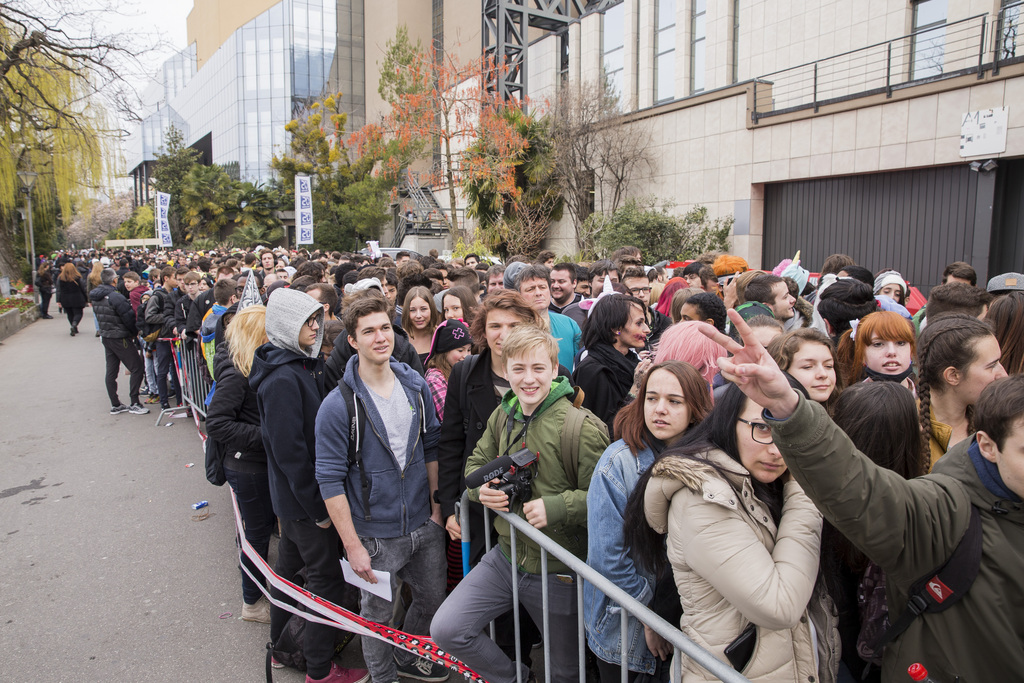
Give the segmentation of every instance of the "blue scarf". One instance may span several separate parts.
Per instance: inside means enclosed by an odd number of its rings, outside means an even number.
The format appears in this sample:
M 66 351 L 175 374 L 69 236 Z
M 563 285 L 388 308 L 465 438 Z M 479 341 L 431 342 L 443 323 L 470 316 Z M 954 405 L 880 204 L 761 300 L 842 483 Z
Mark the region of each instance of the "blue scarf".
M 996 464 L 984 458 L 981 453 L 975 437 L 970 446 L 968 453 L 982 483 L 988 491 L 1002 499 L 1010 500 L 1015 503 L 1021 503 L 1021 498 L 1008 489 L 1001 477 Z

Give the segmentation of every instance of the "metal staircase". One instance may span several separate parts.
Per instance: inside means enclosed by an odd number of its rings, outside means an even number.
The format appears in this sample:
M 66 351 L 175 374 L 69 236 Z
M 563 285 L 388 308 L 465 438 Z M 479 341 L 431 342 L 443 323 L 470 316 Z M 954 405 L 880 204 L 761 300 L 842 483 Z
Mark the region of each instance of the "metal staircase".
M 397 210 L 394 216 L 394 237 L 390 246 L 400 248 L 404 239 L 408 235 L 439 238 L 447 236 L 449 232 L 449 221 L 445 211 L 437 201 L 429 185 L 422 184 L 418 174 L 408 173 L 398 188 Z

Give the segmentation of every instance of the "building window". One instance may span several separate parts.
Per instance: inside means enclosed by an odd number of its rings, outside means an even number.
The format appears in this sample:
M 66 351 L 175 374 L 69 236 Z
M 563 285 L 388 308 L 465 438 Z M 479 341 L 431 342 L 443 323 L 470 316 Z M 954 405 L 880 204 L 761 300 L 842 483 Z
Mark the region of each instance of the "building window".
M 558 36 L 559 46 L 559 84 L 564 85 L 568 83 L 569 77 L 570 55 L 570 42 L 568 30 L 564 29 Z
M 731 82 L 736 84 L 739 80 L 739 42 L 740 20 L 740 6 L 741 0 L 734 0 L 733 5 L 733 20 L 732 43 L 732 65 Z
M 948 0 L 923 0 L 914 4 L 913 21 L 911 80 L 923 79 L 942 75 L 943 69 Z
M 673 100 L 675 96 L 675 52 L 676 0 L 656 0 L 656 20 L 654 74 L 655 103 Z
M 605 11 L 603 16 L 602 25 L 602 63 L 604 76 L 608 89 L 621 103 L 623 96 L 625 25 L 625 5 L 621 3 Z
M 691 93 L 702 92 L 705 88 L 706 27 L 706 0 L 693 0 L 692 21 L 691 58 Z
M 1024 18 L 1024 7 L 1019 0 L 1002 0 L 1002 9 L 1000 15 L 997 42 L 997 59 L 1009 59 L 1019 56 L 1022 52 L 1018 40 Z

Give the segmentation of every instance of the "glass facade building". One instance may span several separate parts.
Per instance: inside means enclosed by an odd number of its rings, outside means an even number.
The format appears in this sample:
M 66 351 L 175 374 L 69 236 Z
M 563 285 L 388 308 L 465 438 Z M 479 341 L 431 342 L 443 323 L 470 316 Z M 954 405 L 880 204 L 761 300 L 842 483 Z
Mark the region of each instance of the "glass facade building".
M 342 107 L 349 115 L 348 130 L 356 130 L 365 120 L 363 0 L 283 0 L 236 29 L 198 70 L 194 45 L 166 61 L 157 76 L 162 82 L 147 90 L 144 119 L 128 141 L 127 156 L 137 187 L 137 200 L 146 201 L 138 192 L 148 187 L 148 167 L 162 147 L 167 127 L 172 124 L 181 130 L 188 145 L 207 144 L 210 162 L 237 169 L 240 180 L 265 181 L 271 176 L 270 163 L 273 154 L 287 146 L 286 122 L 302 113 L 308 104 L 328 92 L 342 92 Z

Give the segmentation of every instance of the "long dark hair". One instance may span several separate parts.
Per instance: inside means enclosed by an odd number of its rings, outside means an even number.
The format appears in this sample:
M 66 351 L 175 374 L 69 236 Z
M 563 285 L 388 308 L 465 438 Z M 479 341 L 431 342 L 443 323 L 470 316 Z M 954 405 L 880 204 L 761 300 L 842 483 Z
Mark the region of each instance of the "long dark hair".
M 931 394 L 933 390 L 941 392 L 949 387 L 942 374 L 950 366 L 962 373 L 977 359 L 976 345 L 979 340 L 994 335 L 992 328 L 986 323 L 964 314 L 949 314 L 929 322 L 927 326 L 918 339 L 919 378 L 918 387 L 920 429 L 922 436 L 922 452 L 929 463 L 921 473 L 925 474 L 930 463 L 931 410 Z M 968 434 L 974 431 L 973 420 L 974 406 L 967 406 Z
M 834 421 L 849 437 L 857 449 L 879 466 L 893 471 L 908 480 L 927 471 L 929 460 L 922 452 L 917 409 L 912 393 L 899 384 L 890 382 L 861 382 L 844 390 L 836 403 L 833 416 Z M 843 565 L 857 572 L 863 571 L 867 564 L 867 557 L 853 546 L 845 537 L 826 521 L 823 527 L 821 549 L 821 569 L 829 592 L 833 597 L 844 595 L 841 576 Z
M 695 427 L 688 430 L 676 445 L 662 453 L 658 460 L 669 457 L 686 458 L 708 464 L 721 472 L 720 468 L 707 461 L 707 452 L 714 449 L 721 450 L 738 463 L 740 459 L 736 425 L 748 399 L 736 385 L 730 384 L 705 419 Z M 645 492 L 651 476 L 650 468 L 641 477 L 627 501 L 624 517 L 624 534 L 626 546 L 631 549 L 634 560 L 642 567 L 650 571 L 660 571 L 664 563 L 663 535 L 654 531 L 647 522 L 644 507 Z M 783 485 L 781 478 L 770 484 L 764 484 L 751 477 L 751 482 L 756 497 L 768 507 L 776 524 L 781 521 L 783 498 Z

